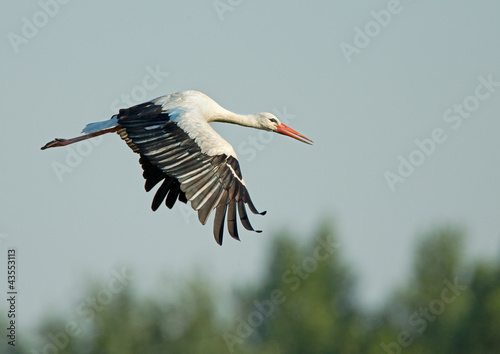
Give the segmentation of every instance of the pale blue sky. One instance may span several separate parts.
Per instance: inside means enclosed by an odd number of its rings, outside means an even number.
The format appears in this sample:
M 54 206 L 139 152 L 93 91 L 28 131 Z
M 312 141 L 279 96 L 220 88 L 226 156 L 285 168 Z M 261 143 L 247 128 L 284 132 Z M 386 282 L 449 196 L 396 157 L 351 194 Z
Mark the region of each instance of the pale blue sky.
M 500 88 L 483 81 L 500 82 L 499 20 L 500 4 L 496 1 L 401 1 L 385 27 L 375 24 L 373 14 L 394 5 L 393 1 L 350 2 L 244 1 L 219 16 L 211 1 L 147 2 L 124 1 L 112 2 L 72 0 L 44 16 L 38 1 L 4 3 L 0 24 L 1 44 L 0 111 L 3 119 L 0 131 L 1 170 L 0 175 L 1 255 L 11 246 L 19 250 L 20 328 L 31 329 L 41 316 L 56 308 L 72 317 L 88 279 L 110 280 L 110 271 L 126 265 L 135 272 L 133 286 L 144 294 L 156 288 L 161 273 L 175 278 L 201 267 L 223 289 L 257 280 L 266 269 L 266 255 L 276 231 L 286 227 L 302 238 L 310 236 L 322 218 L 332 218 L 339 235 L 342 252 L 359 276 L 359 297 L 368 305 L 378 305 L 394 287 L 407 281 L 413 247 L 425 232 L 442 225 L 456 225 L 466 230 L 468 256 L 497 256 L 499 248 L 500 215 L 500 163 Z M 222 248 L 213 241 L 212 224 L 200 226 L 194 213 L 184 208 L 149 210 L 153 194 L 144 192 L 138 157 L 116 136 L 106 136 L 92 145 L 43 151 L 39 148 L 54 137 L 74 137 L 89 122 L 104 120 L 116 112 L 112 109 L 188 88 L 203 91 L 226 108 L 240 113 L 273 112 L 288 120 L 291 127 L 316 141 L 312 147 L 282 136 L 271 136 L 246 128 L 217 124 L 216 129 L 232 144 L 239 155 L 242 171 L 256 207 L 269 212 L 265 217 L 254 216 L 250 221 L 265 233 L 241 232 L 242 243 L 226 237 Z M 387 171 L 397 174 L 400 156 L 420 164 L 406 180 L 390 188 L 384 176 Z M 428 157 L 415 151 L 415 140 L 429 139 L 436 128 L 447 137 Z M 373 35 L 347 59 L 341 49 L 363 40 L 356 28 Z M 24 19 L 44 25 L 34 35 Z M 66 166 L 59 178 L 53 167 Z M 466 118 L 454 129 L 459 114 Z M 463 113 L 448 114 L 460 105 Z M 76 150 L 80 157 L 67 155 Z

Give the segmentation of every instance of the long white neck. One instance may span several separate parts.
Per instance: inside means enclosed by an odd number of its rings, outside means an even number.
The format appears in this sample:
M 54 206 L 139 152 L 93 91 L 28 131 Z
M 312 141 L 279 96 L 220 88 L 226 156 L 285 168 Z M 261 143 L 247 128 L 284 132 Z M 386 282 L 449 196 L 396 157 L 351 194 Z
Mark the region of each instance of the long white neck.
M 261 128 L 258 119 L 258 115 L 254 114 L 244 115 L 234 113 L 225 109 L 221 107 L 222 108 L 213 113 L 208 117 L 207 122 L 223 122 L 241 125 L 244 126 L 256 128 Z

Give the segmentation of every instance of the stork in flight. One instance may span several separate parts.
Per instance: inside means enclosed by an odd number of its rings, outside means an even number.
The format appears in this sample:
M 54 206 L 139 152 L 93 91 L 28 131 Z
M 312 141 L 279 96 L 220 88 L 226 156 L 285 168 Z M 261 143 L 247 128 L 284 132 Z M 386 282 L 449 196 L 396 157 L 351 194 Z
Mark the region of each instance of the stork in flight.
M 224 223 L 227 212 L 227 227 L 231 236 L 239 241 L 236 219 L 236 208 L 242 224 L 247 230 L 261 232 L 253 229 L 248 218 L 245 203 L 254 214 L 266 214 L 258 212 L 251 199 L 242 176 L 235 151 L 208 123 L 213 122 L 226 122 L 287 135 L 308 144 L 312 141 L 280 122 L 278 118 L 270 113 L 262 113 L 246 115 L 235 114 L 223 108 L 208 96 L 198 91 L 184 91 L 163 96 L 127 109 L 121 109 L 118 114 L 105 121 L 88 124 L 83 130 L 84 135 L 70 139 L 55 139 L 41 148 L 42 150 L 53 147 L 63 146 L 108 133 L 117 132 L 133 151 L 139 154 L 145 180 L 145 188 L 148 193 L 154 186 L 163 181 L 154 196 L 151 208 L 155 212 L 164 200 L 167 207 L 171 209 L 177 200 L 184 203 L 191 202 L 192 208 L 198 212 L 199 221 L 204 225 L 215 208 L 214 227 L 213 231 L 216 242 L 222 246 Z

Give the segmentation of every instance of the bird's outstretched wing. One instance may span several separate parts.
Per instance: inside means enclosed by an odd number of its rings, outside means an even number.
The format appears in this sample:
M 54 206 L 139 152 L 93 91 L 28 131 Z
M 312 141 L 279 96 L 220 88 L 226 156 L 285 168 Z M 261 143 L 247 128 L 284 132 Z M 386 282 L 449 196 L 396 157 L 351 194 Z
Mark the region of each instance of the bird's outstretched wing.
M 117 123 L 122 127 L 118 132 L 134 152 L 141 154 L 140 162 L 144 170 L 145 186 L 146 191 L 150 191 L 154 186 L 163 181 L 153 200 L 152 209 L 156 210 L 164 200 L 167 207 L 171 208 L 177 200 L 184 202 L 190 201 L 193 209 L 197 210 L 199 219 L 202 224 L 206 223 L 212 211 L 216 209 L 214 221 L 214 236 L 217 243 L 222 245 L 224 222 L 227 213 L 227 224 L 230 235 L 239 241 L 236 219 L 236 208 L 243 226 L 248 230 L 255 231 L 249 221 L 245 206 L 246 204 L 254 214 L 266 214 L 257 211 L 251 200 L 241 174 L 239 163 L 235 156 L 222 149 L 203 150 L 203 134 L 197 133 L 195 139 L 181 128 L 183 116 L 177 112 L 175 120 L 171 120 L 171 114 L 163 110 L 162 106 L 151 102 L 120 110 Z M 213 139 L 215 131 L 201 118 L 198 122 L 207 129 L 211 129 L 210 134 Z M 223 143 L 228 144 L 219 136 Z

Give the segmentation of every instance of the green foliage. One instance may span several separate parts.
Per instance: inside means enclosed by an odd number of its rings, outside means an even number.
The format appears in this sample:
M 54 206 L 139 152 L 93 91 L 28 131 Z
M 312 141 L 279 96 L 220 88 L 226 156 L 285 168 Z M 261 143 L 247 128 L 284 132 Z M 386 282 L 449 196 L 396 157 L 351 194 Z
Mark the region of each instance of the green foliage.
M 353 278 L 339 255 L 339 244 L 329 227 L 323 226 L 311 240 L 311 243 L 302 249 L 289 238 L 283 235 L 277 239 L 270 258 L 269 271 L 261 286 L 241 299 L 243 311 L 240 315 L 251 326 L 251 318 L 266 302 L 273 309 L 266 312 L 262 324 L 255 326 L 255 333 L 249 338 L 247 346 L 256 352 L 274 352 L 293 353 L 338 351 L 342 348 L 356 349 L 356 341 L 349 336 L 345 336 L 345 332 L 355 332 L 356 325 L 356 310 L 353 301 L 354 295 Z M 271 300 L 276 292 L 282 295 L 271 305 Z
M 207 285 L 202 279 L 194 279 L 180 291 L 175 301 L 147 299 L 138 300 L 133 298 L 129 289 L 119 294 L 116 300 L 109 304 L 96 318 L 93 325 L 93 335 L 85 339 L 85 345 L 89 353 L 178 353 L 221 352 L 225 347 L 216 324 L 217 320 L 214 303 Z
M 500 353 L 500 264 L 480 262 L 466 264 L 463 259 L 464 237 L 460 231 L 451 229 L 438 230 L 421 239 L 416 248 L 412 271 L 407 280 L 389 299 L 384 307 L 368 313 L 360 307 L 356 296 L 355 276 L 341 255 L 342 247 L 330 226 L 326 223 L 313 234 L 300 237 L 309 241 L 303 246 L 287 233 L 278 235 L 270 252 L 267 270 L 261 282 L 236 291 L 232 301 L 235 305 L 229 316 L 222 316 L 220 298 L 208 280 L 199 275 L 184 283 L 174 295 L 155 298 L 139 297 L 130 286 L 117 294 L 83 326 L 81 332 L 59 348 L 60 353 L 240 353 Z M 44 322 L 39 328 L 40 337 L 47 342 L 47 334 L 58 335 L 69 321 L 55 318 Z M 97 285 L 88 294 L 96 294 Z

